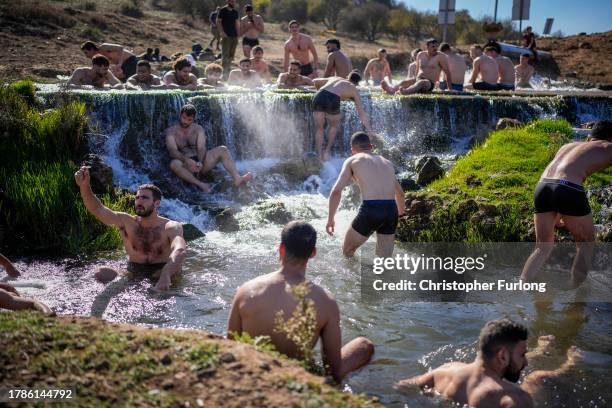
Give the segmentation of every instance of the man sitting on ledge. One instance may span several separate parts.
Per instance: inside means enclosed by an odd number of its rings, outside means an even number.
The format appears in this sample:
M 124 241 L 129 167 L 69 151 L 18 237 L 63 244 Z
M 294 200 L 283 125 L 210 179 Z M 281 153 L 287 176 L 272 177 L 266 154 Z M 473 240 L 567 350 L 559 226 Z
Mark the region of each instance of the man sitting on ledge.
M 313 302 L 316 313 L 316 328 L 312 338 L 311 347 L 315 346 L 321 336 L 323 362 L 335 381 L 339 382 L 349 373 L 367 364 L 374 352 L 374 344 L 365 337 L 358 337 L 341 348 L 340 313 L 336 301 L 327 291 L 315 284 L 307 281 L 305 275 L 308 260 L 316 255 L 316 232 L 310 224 L 299 221 L 292 221 L 283 228 L 279 250 L 281 265 L 280 270 L 256 278 L 242 285 L 237 291 L 233 301 L 228 324 L 228 338 L 247 332 L 251 337 L 262 336 L 269 336 L 276 349 L 280 352 L 294 358 L 302 357 L 298 346 L 284 334 L 275 330 L 277 313 L 281 310 L 285 318 L 290 317 L 299 303 L 289 289 L 293 286 L 307 283 L 309 290 L 306 298 Z
M 67 82 L 68 88 L 76 89 L 80 89 L 92 87 L 97 88 L 103 88 L 107 85 L 112 88 L 123 89 L 123 84 L 109 71 L 109 62 L 107 58 L 102 55 L 95 55 L 92 59 L 92 67 L 83 67 L 77 68 Z
M 162 84 L 159 77 L 151 73 L 151 66 L 149 62 L 145 60 L 138 61 L 136 74 L 130 77 L 126 83 L 126 89 L 131 90 L 165 89 L 165 85 Z
M 163 80 L 164 83 L 168 89 L 179 89 L 195 91 L 197 88 L 197 77 L 191 72 L 192 66 L 188 59 L 184 57 L 181 57 L 174 62 L 173 66 L 173 70 L 169 71 L 164 75 Z

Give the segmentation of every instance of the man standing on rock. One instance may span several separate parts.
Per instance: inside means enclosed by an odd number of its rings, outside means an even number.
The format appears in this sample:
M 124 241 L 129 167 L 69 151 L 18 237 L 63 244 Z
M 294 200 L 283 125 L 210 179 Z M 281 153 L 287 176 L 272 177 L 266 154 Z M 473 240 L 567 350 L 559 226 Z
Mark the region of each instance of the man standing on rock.
M 342 190 L 351 183 L 352 178 L 358 184 L 363 201 L 356 216 L 348 230 L 345 237 L 342 250 L 345 257 L 351 257 L 360 246 L 365 243 L 373 232 L 377 232 L 377 242 L 376 255 L 380 257 L 391 257 L 393 252 L 395 233 L 399 217 L 405 213 L 405 200 L 403 191 L 395 176 L 394 166 L 390 161 L 379 155 L 373 153 L 370 137 L 365 132 L 357 132 L 351 136 L 351 148 L 352 156 L 345 160 L 342 169 L 329 197 L 329 211 L 326 231 L 331 236 L 335 231 L 335 215 L 341 199 Z
M 206 146 L 206 136 L 203 128 L 194 122 L 197 111 L 193 105 L 187 104 L 180 110 L 179 123 L 166 130 L 166 145 L 171 158 L 170 169 L 183 180 L 198 187 L 204 192 L 210 192 L 209 185 L 199 180 L 195 175 L 202 175 L 211 170 L 220 162 L 232 177 L 237 187 L 253 178 L 250 172 L 244 175 L 240 175 L 232 158 L 226 146 L 219 146 L 207 151 Z
M 389 78 L 391 81 L 392 75 L 389 63 L 387 60 L 387 54 L 386 49 L 382 48 L 378 50 L 378 57 L 373 59 L 369 60 L 364 71 L 364 79 L 367 83 L 370 78 L 371 78 L 374 86 L 379 86 L 384 78 Z
M 467 67 L 465 60 L 462 56 L 453 51 L 448 43 L 443 43 L 440 47 L 440 52 L 444 53 L 447 56 L 449 69 L 454 79 L 454 83 L 449 83 L 445 80 L 440 80 L 439 86 L 441 90 L 445 90 L 449 89 L 454 91 L 463 92 L 463 84 Z
M 240 32 L 240 23 L 238 11 L 236 9 L 236 0 L 227 0 L 227 4 L 220 9 L 217 19 L 217 24 L 222 40 L 221 39 L 222 55 L 222 64 L 224 71 L 224 78 L 227 78 L 231 69 L 231 65 L 234 58 Z
M 292 221 L 282 229 L 279 251 L 281 266 L 279 270 L 249 281 L 238 288 L 232 303 L 227 329 L 229 338 L 247 333 L 252 337 L 261 336 L 269 336 L 273 344 L 279 352 L 294 358 L 303 358 L 303 350 L 283 333 L 278 331 L 277 314 L 281 311 L 285 319 L 292 316 L 299 304 L 291 289 L 297 285 L 307 285 L 308 291 L 306 298 L 314 306 L 314 331 L 309 345 L 312 349 L 321 337 L 323 362 L 336 382 L 340 382 L 347 374 L 367 364 L 374 352 L 374 344 L 365 337 L 358 337 L 342 347 L 342 339 L 340 325 L 340 312 L 335 299 L 326 290 L 311 282 L 307 281 L 305 276 L 308 260 L 316 256 L 316 231 L 310 224 L 299 221 Z
M 325 72 L 323 76 L 327 78 L 332 76 L 343 77 L 347 77 L 352 70 L 352 64 L 348 56 L 341 51 L 340 50 L 341 46 L 339 40 L 335 39 L 328 39 L 325 44 L 328 52 L 327 64 Z
M 453 83 L 453 78 L 449 69 L 448 60 L 446 55 L 437 51 L 438 47 L 438 40 L 431 38 L 426 43 L 427 47 L 427 51 L 422 51 L 418 54 L 416 59 L 417 65 L 417 75 L 415 79 L 408 79 L 401 81 L 396 87 L 392 86 L 386 80 L 382 80 L 381 87 L 386 93 L 395 94 L 397 93 L 406 95 L 417 93 L 427 93 L 432 91 L 439 80 L 441 72 L 444 72 L 448 83 Z
M 300 25 L 297 21 L 293 20 L 289 22 L 289 29 L 291 36 L 284 44 L 283 72 L 287 72 L 291 55 L 292 57 L 301 63 L 300 74 L 311 78 L 315 78 L 318 76 L 317 72 L 318 66 L 318 56 L 312 39 L 310 36 L 300 33 Z M 309 54 L 312 54 L 312 60 L 311 62 Z
M 247 4 L 244 9 L 246 15 L 240 19 L 240 24 L 241 28 L 240 29 L 243 36 L 242 43 L 243 53 L 245 58 L 251 58 L 251 49 L 259 45 L 259 35 L 264 32 L 264 23 L 263 18 L 259 15 L 254 14 L 253 5 Z
M 536 244 L 536 248 L 524 265 L 521 278 L 527 282 L 535 279 L 543 265 L 550 256 L 554 247 L 555 227 L 562 217 L 565 226 L 573 236 L 576 243 L 577 249 L 571 272 L 573 286 L 578 287 L 586 278 L 592 257 L 595 232 L 591 211 L 587 196 L 582 184 L 587 177 L 596 172 L 605 170 L 612 165 L 612 121 L 601 121 L 596 123 L 587 141 L 570 143 L 561 147 L 552 161 L 544 171 L 534 193 Z
M 185 255 L 186 247 L 181 224 L 177 222 L 159 216 L 157 212 L 162 198 L 159 188 L 151 184 L 141 185 L 137 190 L 134 204 L 136 216 L 114 211 L 104 206 L 91 190 L 89 169 L 84 166 L 75 173 L 75 179 L 87 210 L 103 224 L 118 227 L 120 231 L 128 258 L 128 265 L 127 270 L 132 276 L 137 275 L 158 279 L 155 289 L 164 291 L 170 287 L 172 278 L 179 275 Z M 99 267 L 95 273 L 95 277 L 102 282 L 106 283 L 114 279 L 120 273 L 114 269 L 107 267 Z
M 323 160 L 329 160 L 331 156 L 331 150 L 336 137 L 337 129 L 341 118 L 340 109 L 340 104 L 342 100 L 354 100 L 356 109 L 362 123 L 368 132 L 372 132 L 371 125 L 363 107 L 357 86 L 361 80 L 361 76 L 356 70 L 349 74 L 347 78 L 336 77 L 315 79 L 314 81 L 315 87 L 320 90 L 315 94 L 312 103 L 312 107 L 316 129 L 315 136 L 315 149 L 319 158 Z M 323 145 L 324 131 L 326 120 L 328 125 L 327 146 L 323 154 Z
M 111 71 L 117 78 L 123 82 L 125 82 L 136 73 L 138 59 L 134 54 L 123 47 L 123 46 L 115 44 L 104 43 L 99 46 L 90 41 L 88 41 L 82 44 L 81 49 L 85 56 L 91 59 L 94 56 L 98 54 L 104 55 L 109 60 L 111 65 L 110 67 Z

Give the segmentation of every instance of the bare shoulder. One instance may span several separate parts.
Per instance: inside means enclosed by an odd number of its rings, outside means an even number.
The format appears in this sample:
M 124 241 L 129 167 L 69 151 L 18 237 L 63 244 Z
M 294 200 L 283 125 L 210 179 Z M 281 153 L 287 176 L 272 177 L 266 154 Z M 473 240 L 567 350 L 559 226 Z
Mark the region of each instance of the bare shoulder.
M 176 221 L 171 220 L 166 218 L 160 217 L 163 220 L 164 224 L 164 229 L 168 232 L 174 233 L 182 236 L 183 235 L 183 231 L 182 224 Z

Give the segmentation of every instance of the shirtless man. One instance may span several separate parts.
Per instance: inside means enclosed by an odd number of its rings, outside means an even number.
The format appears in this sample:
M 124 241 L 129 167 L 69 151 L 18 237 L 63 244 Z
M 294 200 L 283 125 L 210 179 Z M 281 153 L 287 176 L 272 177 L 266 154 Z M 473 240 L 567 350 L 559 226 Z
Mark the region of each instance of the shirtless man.
M 326 78 L 334 76 L 341 77 L 346 77 L 352 70 L 352 64 L 347 55 L 340 51 L 341 46 L 339 40 L 335 39 L 328 39 L 325 44 L 328 52 L 327 64 L 324 76 Z
M 407 79 L 415 79 L 418 71 L 417 70 L 417 64 L 416 60 L 417 56 L 422 50 L 419 48 L 415 49 L 411 52 L 411 62 L 408 67 L 407 74 Z
M 136 73 L 138 58 L 131 52 L 125 49 L 123 46 L 115 44 L 104 43 L 98 46 L 94 42 L 88 41 L 82 44 L 81 49 L 85 56 L 90 59 L 94 56 L 98 54 L 104 55 L 109 61 L 111 70 L 116 77 L 123 82 L 124 82 Z
M 220 88 L 225 86 L 224 82 L 219 82 L 223 74 L 223 69 L 221 65 L 214 63 L 210 63 L 205 68 L 205 78 L 198 78 L 197 83 L 199 88 L 207 89 L 212 88 Z
M 103 224 L 118 227 L 120 231 L 128 258 L 128 264 L 127 271 L 132 275 L 139 275 L 158 279 L 155 289 L 163 291 L 170 287 L 172 278 L 179 275 L 185 255 L 186 247 L 181 224 L 177 222 L 159 216 L 157 212 L 162 198 L 160 189 L 151 184 L 141 185 L 137 190 L 134 204 L 136 215 L 113 211 L 103 205 L 91 190 L 89 169 L 84 166 L 75 173 L 75 179 L 87 210 Z M 114 269 L 107 267 L 101 267 L 96 270 L 95 276 L 98 280 L 105 283 L 114 279 L 120 273 Z
M 533 66 L 529 64 L 531 56 L 530 54 L 522 54 L 520 58 L 520 63 L 515 66 L 515 81 L 516 87 L 525 88 L 531 88 L 530 80 L 535 73 L 535 70 Z
M 318 60 L 317 53 L 312 39 L 310 36 L 300 33 L 300 26 L 298 22 L 293 19 L 289 24 L 289 28 L 291 36 L 284 44 L 283 72 L 287 72 L 290 58 L 290 54 L 296 60 L 300 62 L 301 66 L 300 74 L 312 78 L 317 78 Z M 312 54 L 313 61 L 310 60 L 309 53 Z
M 369 60 L 366 66 L 364 73 L 364 79 L 367 83 L 371 77 L 372 81 L 373 86 L 379 86 L 383 79 L 389 78 L 390 81 L 392 77 L 390 66 L 387 60 L 387 54 L 386 49 L 382 48 L 378 50 L 378 57 Z
M 342 347 L 342 339 L 340 325 L 340 313 L 336 301 L 326 290 L 311 282 L 307 281 L 305 276 L 308 260 L 316 256 L 316 230 L 306 222 L 292 221 L 283 228 L 279 250 L 281 266 L 279 270 L 256 278 L 247 282 L 238 289 L 232 303 L 227 329 L 229 338 L 247 332 L 251 337 L 262 336 L 269 336 L 276 349 L 280 352 L 294 358 L 302 357 L 297 345 L 283 334 L 275 330 L 276 324 L 275 319 L 278 312 L 282 311 L 285 318 L 290 317 L 299 303 L 290 290 L 292 286 L 307 283 L 309 290 L 306 298 L 313 302 L 316 313 L 316 327 L 312 337 L 312 348 L 316 345 L 318 339 L 321 338 L 323 363 L 336 382 L 340 382 L 347 374 L 367 364 L 374 352 L 374 344 L 365 337 L 358 337 Z
M 306 86 L 314 86 L 313 80 L 306 76 L 300 75 L 300 65 L 299 61 L 292 61 L 289 66 L 289 72 L 280 74 L 277 81 L 277 87 L 280 89 L 293 89 L 300 88 Z
M 496 60 L 487 55 L 483 54 L 481 50 L 473 46 L 470 51 L 473 61 L 472 75 L 469 81 L 475 90 L 486 90 L 495 91 L 499 89 L 497 82 L 499 74 L 499 69 Z M 487 47 L 487 49 L 493 49 L 493 47 Z
M 439 81 L 441 71 L 443 71 L 449 83 L 453 83 L 453 78 L 449 69 L 448 62 L 446 55 L 437 51 L 438 45 L 438 41 L 432 38 L 426 42 L 427 50 L 419 53 L 416 60 L 417 64 L 417 74 L 416 78 L 403 80 L 395 87 L 391 85 L 385 80 L 382 81 L 381 88 L 386 92 L 390 94 L 404 94 L 425 93 L 430 92 L 435 88 L 435 83 Z
M 538 370 L 531 373 L 524 379 L 520 387 L 515 384 L 519 379 L 521 372 L 528 364 L 527 342 L 528 330 L 520 324 L 506 319 L 488 321 L 480 332 L 477 358 L 471 363 L 453 362 L 445 364 L 425 374 L 398 382 L 395 387 L 398 391 L 414 386 L 434 391 L 462 406 L 477 408 L 491 408 L 495 407 L 514 408 L 533 408 L 533 395 L 546 381 L 565 373 L 576 364 L 580 351 L 573 347 L 568 350 L 568 359 L 559 369 L 550 371 Z M 542 336 L 539 340 L 540 344 L 548 342 L 547 336 Z
M 376 255 L 380 257 L 391 257 L 393 252 L 395 233 L 399 217 L 405 213 L 405 200 L 403 191 L 395 176 L 393 164 L 383 157 L 372 152 L 372 146 L 369 136 L 363 132 L 357 132 L 351 136 L 351 157 L 345 160 L 339 176 L 330 194 L 329 201 L 329 212 L 326 230 L 329 235 L 333 235 L 335 228 L 335 215 L 340 202 L 343 189 L 355 180 L 359 187 L 363 201 L 356 216 L 346 234 L 342 248 L 343 254 L 347 257 L 351 257 L 360 246 L 367 241 L 370 235 L 376 230 L 377 236 L 377 242 Z
M 494 59 L 497 63 L 498 67 L 498 78 L 497 83 L 499 90 L 508 90 L 513 91 L 515 88 L 515 73 L 514 66 L 511 60 L 507 57 L 499 54 L 499 49 L 495 46 L 489 46 L 485 48 L 485 54 L 490 57 Z
M 232 85 L 237 86 L 248 88 L 255 88 L 261 86 L 261 79 L 256 71 L 251 69 L 251 61 L 249 58 L 245 58 L 240 61 L 239 65 L 240 69 L 232 70 L 228 78 L 228 85 Z
M 140 60 L 137 65 L 137 70 L 136 74 L 129 78 L 126 84 L 126 89 L 131 90 L 165 89 L 165 85 L 161 83 L 161 81 L 159 77 L 155 75 L 151 74 L 151 66 L 149 62 L 145 60 Z
M 262 47 L 258 45 L 258 46 L 253 47 L 252 52 L 253 56 L 251 59 L 251 64 L 252 68 L 259 76 L 262 80 L 266 82 L 270 82 L 271 77 L 268 66 L 267 62 L 263 59 L 264 51 Z
M 183 180 L 198 187 L 205 192 L 210 192 L 209 185 L 200 181 L 194 174 L 204 174 L 214 168 L 218 162 L 222 162 L 224 167 L 232 177 L 236 187 L 252 179 L 252 173 L 247 173 L 241 177 L 226 146 L 219 146 L 207 151 L 206 146 L 206 137 L 203 127 L 194 123 L 197 111 L 193 105 L 187 104 L 181 108 L 179 123 L 166 129 L 166 145 L 171 158 L 170 169 Z
M 447 56 L 449 69 L 454 80 L 450 88 L 454 91 L 463 92 L 463 83 L 467 66 L 464 57 L 453 51 L 448 43 L 443 43 L 440 47 L 440 52 L 444 53 Z M 447 81 L 444 80 L 440 80 L 439 86 L 441 90 L 445 90 L 449 89 Z
M 561 147 L 554 158 L 544 171 L 534 193 L 536 244 L 535 249 L 524 265 L 521 277 L 524 281 L 533 281 L 537 276 L 540 269 L 552 253 L 555 227 L 562 217 L 565 226 L 573 236 L 576 243 L 577 249 L 571 272 L 572 278 L 572 286 L 577 287 L 585 280 L 592 257 L 595 233 L 590 206 L 582 184 L 587 177 L 596 172 L 605 170 L 612 165 L 612 121 L 600 121 L 595 124 L 587 141 L 570 143 Z
M 164 75 L 163 80 L 164 83 L 168 89 L 181 89 L 195 91 L 197 88 L 197 77 L 192 72 L 192 66 L 188 59 L 184 57 L 181 57 L 174 62 L 173 66 L 173 70 L 169 71 Z
M 81 67 L 76 69 L 68 80 L 66 85 L 70 88 L 76 89 L 93 87 L 96 88 L 104 88 L 107 84 L 110 88 L 123 89 L 123 84 L 109 71 L 109 62 L 107 58 L 101 55 L 95 55 L 92 59 L 92 67 Z
M 47 306 L 39 301 L 23 298 L 19 293 L 12 285 L 0 281 L 0 309 L 17 310 L 23 310 L 27 309 L 32 310 L 37 310 L 47 315 L 54 315 L 54 312 Z M 4 255 L 0 254 L 0 266 L 4 268 L 9 277 L 16 278 L 20 276 L 21 274 L 10 261 Z
M 331 150 L 336 137 L 337 129 L 341 119 L 340 108 L 341 101 L 350 99 L 354 100 L 356 109 L 362 123 L 368 132 L 372 132 L 370 122 L 363 108 L 361 100 L 357 86 L 361 80 L 359 72 L 353 71 L 345 78 L 336 77 L 316 79 L 314 81 L 315 87 L 319 90 L 315 95 L 312 102 L 312 107 L 316 129 L 315 136 L 315 149 L 318 157 L 324 160 L 329 160 L 331 156 Z M 328 125 L 327 140 L 327 146 L 323 154 L 323 140 L 326 120 Z
M 245 16 L 240 19 L 240 31 L 243 36 L 242 41 L 243 54 L 245 58 L 251 58 L 251 48 L 259 45 L 259 35 L 264 32 L 264 23 L 263 19 L 259 14 L 255 15 L 253 9 L 252 5 L 248 4 L 244 6 Z

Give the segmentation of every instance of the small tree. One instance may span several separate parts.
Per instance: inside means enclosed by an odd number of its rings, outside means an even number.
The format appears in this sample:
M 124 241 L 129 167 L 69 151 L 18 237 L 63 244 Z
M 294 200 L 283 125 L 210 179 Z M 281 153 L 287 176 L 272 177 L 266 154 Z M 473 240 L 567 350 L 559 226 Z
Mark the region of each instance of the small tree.
M 308 14 L 313 21 L 317 22 L 321 22 L 330 30 L 337 30 L 339 22 L 341 21 L 342 16 L 342 12 L 348 10 L 349 3 L 348 0 L 338 0 L 334 1 L 318 0 L 308 0 Z
M 308 21 L 308 5 L 307 0 L 271 0 L 271 4 L 268 13 L 268 18 L 273 21 L 283 22 L 287 22 L 294 19 L 301 22 L 305 22 Z
M 367 3 L 362 6 L 355 8 L 347 15 L 342 24 L 344 30 L 346 31 L 355 33 L 371 42 L 376 41 L 380 35 L 386 28 L 387 20 L 388 22 L 389 9 L 381 3 Z

